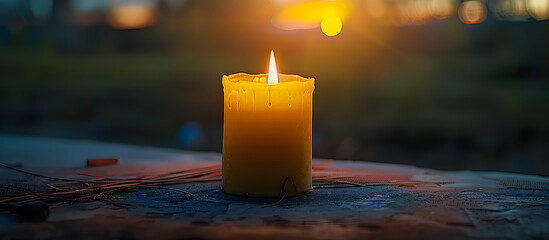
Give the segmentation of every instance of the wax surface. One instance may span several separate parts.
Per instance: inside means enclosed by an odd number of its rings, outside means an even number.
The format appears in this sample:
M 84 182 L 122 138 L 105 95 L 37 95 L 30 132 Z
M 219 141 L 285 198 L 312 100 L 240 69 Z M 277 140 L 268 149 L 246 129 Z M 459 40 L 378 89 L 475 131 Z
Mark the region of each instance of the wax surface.
M 314 79 L 290 75 L 280 74 L 280 83 L 275 85 L 267 85 L 265 81 L 265 75 L 235 74 L 223 77 L 224 95 L 224 127 L 223 150 L 223 191 L 227 193 L 256 197 L 279 197 L 284 190 L 284 196 L 293 196 L 309 192 L 312 188 L 311 171 L 311 161 L 312 157 L 311 146 L 312 94 L 314 87 Z

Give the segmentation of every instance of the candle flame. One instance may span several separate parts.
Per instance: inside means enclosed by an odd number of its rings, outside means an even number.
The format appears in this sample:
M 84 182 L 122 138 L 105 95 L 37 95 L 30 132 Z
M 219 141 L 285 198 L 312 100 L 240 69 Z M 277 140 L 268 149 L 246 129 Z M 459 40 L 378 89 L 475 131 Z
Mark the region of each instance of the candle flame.
M 277 69 L 274 53 L 273 49 L 272 51 L 271 49 L 269 68 L 268 75 L 266 80 L 268 85 L 274 85 L 279 83 L 279 79 Z

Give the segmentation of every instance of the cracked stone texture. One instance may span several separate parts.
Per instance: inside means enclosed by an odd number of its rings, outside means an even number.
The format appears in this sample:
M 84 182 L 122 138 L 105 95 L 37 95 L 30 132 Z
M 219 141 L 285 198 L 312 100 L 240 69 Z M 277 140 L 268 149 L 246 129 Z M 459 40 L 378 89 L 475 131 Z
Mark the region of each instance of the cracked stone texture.
M 372 185 L 373 189 L 360 187 L 315 189 L 309 194 L 286 199 L 276 206 L 264 207 L 277 199 L 257 199 L 227 195 L 221 192 L 220 182 L 191 183 L 171 186 L 194 193 L 195 199 L 181 193 L 162 189 L 139 189 L 112 195 L 115 202 L 132 204 L 128 207 L 120 207 L 97 202 L 64 205 L 53 209 L 49 218 L 43 223 L 19 223 L 9 214 L 0 214 L 0 238 L 5 239 L 233 239 L 362 239 L 369 238 L 398 239 L 549 239 L 549 178 L 508 173 L 459 171 L 455 172 L 431 170 L 402 165 L 346 161 L 334 161 L 329 167 L 345 169 L 349 171 L 319 171 L 323 174 L 352 176 L 353 181 Z M 74 176 L 78 172 L 115 176 L 161 172 L 220 163 L 222 155 L 213 153 L 199 153 L 107 143 L 28 137 L 12 135 L 0 135 L 0 154 L 2 163 L 28 170 L 58 176 Z M 19 187 L 36 191 L 44 188 L 46 181 L 1 169 L 0 184 Z M 122 158 L 122 163 L 116 166 L 84 168 L 86 158 L 116 156 Z

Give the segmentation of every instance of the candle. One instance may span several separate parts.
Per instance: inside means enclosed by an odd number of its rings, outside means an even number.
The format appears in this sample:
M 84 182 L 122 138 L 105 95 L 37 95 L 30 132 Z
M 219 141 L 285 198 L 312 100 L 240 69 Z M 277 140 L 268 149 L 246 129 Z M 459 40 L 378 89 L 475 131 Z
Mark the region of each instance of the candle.
M 314 79 L 294 75 L 278 74 L 272 50 L 271 55 L 268 74 L 259 74 L 255 75 L 239 73 L 223 77 L 224 97 L 224 124 L 222 178 L 223 191 L 232 194 L 254 197 L 278 197 L 282 194 L 287 197 L 308 193 L 312 188 L 311 168 L 312 152 L 311 147 L 312 101 L 312 93 L 314 89 Z

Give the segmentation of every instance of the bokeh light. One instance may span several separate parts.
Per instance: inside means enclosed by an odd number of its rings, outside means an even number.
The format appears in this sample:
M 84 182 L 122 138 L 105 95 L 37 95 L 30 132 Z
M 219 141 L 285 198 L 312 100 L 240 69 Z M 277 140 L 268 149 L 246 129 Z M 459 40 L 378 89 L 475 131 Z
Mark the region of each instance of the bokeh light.
M 156 6 L 150 4 L 142 3 L 131 3 L 127 3 L 114 5 L 113 6 L 108 15 L 108 20 L 109 24 L 115 28 L 120 29 L 133 29 L 140 28 L 152 25 L 156 19 Z
M 463 23 L 470 24 L 474 24 L 479 23 L 485 20 L 486 16 L 486 8 L 484 4 L 482 2 L 478 1 L 465 1 L 460 5 L 458 13 L 459 13 L 459 17 Z
M 538 20 L 544 20 L 549 19 L 549 0 L 526 0 L 527 8 L 528 11 L 530 15 L 534 18 Z
M 432 17 L 436 19 L 445 19 L 455 14 L 456 10 L 456 6 L 457 4 L 455 0 L 429 0 L 428 5 L 429 3 L 429 9 Z
M 427 22 L 432 19 L 430 5 L 430 0 L 408 0 L 404 1 L 399 1 L 395 2 L 396 6 L 393 10 L 397 12 L 394 24 L 399 25 L 419 25 Z
M 526 0 L 500 0 L 496 1 L 491 1 L 489 5 L 491 9 L 495 14 L 499 18 L 503 20 L 518 21 L 522 21 L 527 20 L 530 16 L 527 10 L 526 4 Z
M 334 36 L 338 35 L 341 31 L 342 27 L 342 23 L 340 18 L 336 16 L 327 16 L 322 20 L 321 24 L 321 28 L 323 33 L 328 36 Z

